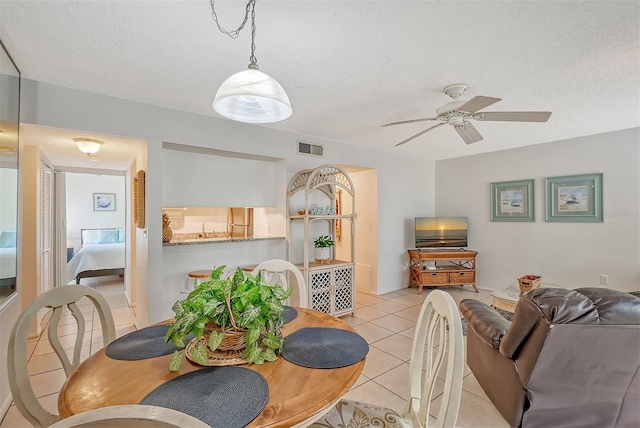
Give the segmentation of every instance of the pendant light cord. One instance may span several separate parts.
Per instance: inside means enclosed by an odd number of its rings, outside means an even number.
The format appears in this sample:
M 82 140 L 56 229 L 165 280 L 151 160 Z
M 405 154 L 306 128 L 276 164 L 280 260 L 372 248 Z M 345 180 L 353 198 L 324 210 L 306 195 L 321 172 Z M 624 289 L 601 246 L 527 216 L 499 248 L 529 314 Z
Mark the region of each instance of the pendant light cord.
M 255 4 L 256 0 L 249 0 L 247 4 L 243 21 L 235 31 L 229 31 L 225 29 L 220 25 L 214 4 L 215 0 L 210 0 L 212 12 L 212 17 L 218 28 L 222 33 L 227 35 L 233 39 L 236 39 L 248 21 L 249 13 L 251 10 L 251 51 L 249 68 L 258 69 L 257 60 L 255 56 L 255 32 L 256 28 L 255 23 Z

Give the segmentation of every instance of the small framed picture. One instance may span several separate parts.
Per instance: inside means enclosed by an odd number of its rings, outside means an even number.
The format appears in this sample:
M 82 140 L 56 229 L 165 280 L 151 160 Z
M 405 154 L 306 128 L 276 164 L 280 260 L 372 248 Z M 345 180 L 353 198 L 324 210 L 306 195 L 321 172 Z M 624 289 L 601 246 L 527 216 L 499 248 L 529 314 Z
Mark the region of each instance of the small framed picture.
M 114 193 L 93 193 L 93 211 L 116 211 L 116 202 Z
M 531 222 L 535 221 L 534 214 L 534 180 L 522 180 L 518 181 L 491 183 L 491 221 L 498 222 Z
M 545 178 L 546 221 L 553 222 L 603 222 L 602 181 L 602 173 L 558 177 Z

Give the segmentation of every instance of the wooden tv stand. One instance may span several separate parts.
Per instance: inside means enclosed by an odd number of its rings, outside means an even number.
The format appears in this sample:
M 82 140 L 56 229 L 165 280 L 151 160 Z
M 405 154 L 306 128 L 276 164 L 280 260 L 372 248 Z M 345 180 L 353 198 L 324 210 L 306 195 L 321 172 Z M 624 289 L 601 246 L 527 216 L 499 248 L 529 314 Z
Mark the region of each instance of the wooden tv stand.
M 421 294 L 423 287 L 434 287 L 460 285 L 468 284 L 473 286 L 474 290 L 478 293 L 476 285 L 476 275 L 475 260 L 477 251 L 448 249 L 444 250 L 436 249 L 423 249 L 421 250 L 408 250 L 410 261 L 410 271 L 409 288 L 416 284 L 419 288 L 418 294 Z M 427 266 L 433 266 L 435 269 L 427 269 Z

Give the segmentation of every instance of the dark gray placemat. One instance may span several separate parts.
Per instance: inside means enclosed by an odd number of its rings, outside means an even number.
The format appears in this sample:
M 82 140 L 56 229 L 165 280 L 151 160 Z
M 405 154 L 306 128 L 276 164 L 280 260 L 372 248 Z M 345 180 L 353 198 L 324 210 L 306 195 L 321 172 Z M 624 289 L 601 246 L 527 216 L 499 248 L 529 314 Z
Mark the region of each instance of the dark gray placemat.
M 169 324 L 147 327 L 127 334 L 110 343 L 106 348 L 105 352 L 108 357 L 119 360 L 138 360 L 152 358 L 173 353 L 176 350 L 183 349 L 177 347 L 171 342 L 165 344 L 164 340 Z M 190 342 L 194 337 L 191 333 L 185 340 L 185 344 Z
M 369 351 L 369 347 L 365 339 L 353 332 L 341 329 L 313 327 L 315 328 L 302 328 L 285 337 L 282 355 L 285 359 L 297 365 L 312 368 L 339 368 L 354 364 L 363 359 Z
M 197 418 L 214 428 L 238 428 L 246 426 L 262 412 L 269 399 L 269 385 L 263 376 L 257 372 L 243 367 L 216 367 L 199 370 L 179 376 L 158 387 L 147 395 L 139 404 L 160 406 L 182 412 Z
M 283 319 L 284 323 L 288 323 L 295 319 L 298 315 L 298 313 L 296 309 L 290 306 L 285 305 L 284 308 Z

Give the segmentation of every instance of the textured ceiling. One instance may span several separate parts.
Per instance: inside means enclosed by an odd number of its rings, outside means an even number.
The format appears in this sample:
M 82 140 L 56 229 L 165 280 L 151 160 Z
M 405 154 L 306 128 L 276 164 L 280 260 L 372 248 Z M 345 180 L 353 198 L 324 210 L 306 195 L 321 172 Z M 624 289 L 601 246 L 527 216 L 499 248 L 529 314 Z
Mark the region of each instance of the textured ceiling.
M 295 111 L 291 119 L 270 127 L 328 139 L 437 160 L 640 126 L 640 14 L 638 1 L 388 1 L 257 1 L 256 54 L 261 70 L 278 80 L 289 94 Z M 218 86 L 230 75 L 248 66 L 250 34 L 248 26 L 235 41 L 219 32 L 212 19 L 209 1 L 22 1 L 0 0 L 0 34 L 25 78 L 216 117 L 211 104 Z M 548 123 L 474 122 L 485 140 L 467 147 L 451 126 L 442 126 L 396 149 L 393 145 L 437 122 L 426 122 L 380 129 L 380 125 L 393 121 L 434 116 L 435 109 L 451 100 L 441 91 L 446 85 L 459 82 L 470 85 L 461 100 L 481 94 L 504 99 L 483 111 L 548 110 L 553 112 Z M 234 29 L 243 18 L 244 1 L 216 2 L 221 23 Z

